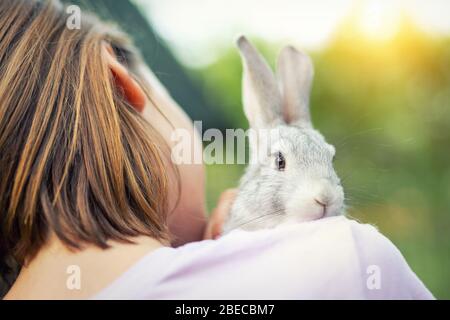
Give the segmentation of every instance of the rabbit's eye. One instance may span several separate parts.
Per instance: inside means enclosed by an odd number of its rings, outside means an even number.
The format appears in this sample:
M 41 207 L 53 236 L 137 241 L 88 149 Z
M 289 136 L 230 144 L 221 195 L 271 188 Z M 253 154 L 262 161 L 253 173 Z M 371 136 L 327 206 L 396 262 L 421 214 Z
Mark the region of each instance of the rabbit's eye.
M 279 171 L 284 171 L 286 166 L 286 162 L 284 157 L 282 153 L 280 152 L 279 151 L 276 155 L 275 159 L 275 163 L 276 167 Z

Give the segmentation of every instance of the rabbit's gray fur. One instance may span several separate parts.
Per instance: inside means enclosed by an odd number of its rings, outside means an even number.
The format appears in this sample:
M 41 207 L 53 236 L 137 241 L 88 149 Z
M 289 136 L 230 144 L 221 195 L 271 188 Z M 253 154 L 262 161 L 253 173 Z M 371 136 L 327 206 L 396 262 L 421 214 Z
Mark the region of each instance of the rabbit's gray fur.
M 307 221 L 343 214 L 344 210 L 344 193 L 340 181 L 333 168 L 334 147 L 328 144 L 320 133 L 312 127 L 309 109 L 309 98 L 313 75 L 313 66 L 309 56 L 291 47 L 286 47 L 280 53 L 277 70 L 278 81 L 262 57 L 245 37 L 239 37 L 238 44 L 244 65 L 243 88 L 244 109 L 251 127 L 256 133 L 250 141 L 250 148 L 253 152 L 251 162 L 241 180 L 240 187 L 229 217 L 224 226 L 225 233 L 237 228 L 250 230 L 273 227 L 285 223 Z M 279 155 L 280 151 L 287 167 L 281 172 L 275 160 Z M 264 137 L 260 132 L 269 132 Z

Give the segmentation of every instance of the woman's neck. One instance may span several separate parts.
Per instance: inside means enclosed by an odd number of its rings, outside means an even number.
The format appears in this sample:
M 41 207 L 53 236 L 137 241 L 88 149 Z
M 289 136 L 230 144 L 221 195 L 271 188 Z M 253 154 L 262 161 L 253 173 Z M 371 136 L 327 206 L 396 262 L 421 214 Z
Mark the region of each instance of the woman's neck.
M 162 243 L 152 238 L 146 237 L 133 238 L 134 244 L 111 242 L 111 247 L 105 250 L 92 246 L 87 247 L 81 251 L 73 251 L 64 246 L 59 239 L 52 237 L 48 244 L 40 250 L 36 256 L 27 266 L 23 267 L 15 283 L 4 299 L 88 299 L 105 288 L 143 257 L 153 251 L 163 247 Z

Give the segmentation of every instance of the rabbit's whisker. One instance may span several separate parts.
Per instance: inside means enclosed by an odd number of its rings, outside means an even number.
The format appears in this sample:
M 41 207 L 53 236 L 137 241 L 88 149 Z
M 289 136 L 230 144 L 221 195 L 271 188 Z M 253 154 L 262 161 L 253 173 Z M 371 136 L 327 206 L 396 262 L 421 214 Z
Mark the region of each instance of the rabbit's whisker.
M 259 216 L 257 217 L 244 222 L 244 223 L 239 224 L 234 227 L 233 230 L 241 227 L 253 222 L 258 221 L 265 218 L 272 218 L 277 217 L 283 215 L 284 211 L 279 210 L 281 211 L 277 212 L 273 212 Z

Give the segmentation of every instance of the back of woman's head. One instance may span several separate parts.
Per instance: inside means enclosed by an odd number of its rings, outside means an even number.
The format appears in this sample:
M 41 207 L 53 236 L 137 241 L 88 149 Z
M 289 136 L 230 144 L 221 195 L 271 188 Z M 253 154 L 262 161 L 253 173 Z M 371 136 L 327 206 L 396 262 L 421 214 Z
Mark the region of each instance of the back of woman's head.
M 136 57 L 125 37 L 114 29 L 91 17 L 83 17 L 80 29 L 71 30 L 66 27 L 67 16 L 63 7 L 55 1 L 21 0 L 1 0 L 0 6 L 0 250 L 3 257 L 13 257 L 20 263 L 32 258 L 51 236 L 56 236 L 69 247 L 76 249 L 90 243 L 105 249 L 109 240 L 126 241 L 135 236 L 145 235 L 161 239 L 166 237 L 165 215 L 167 207 L 167 178 L 162 167 L 166 154 L 160 137 L 140 116 L 126 100 L 121 91 L 116 89 L 114 79 L 104 58 L 104 44 L 108 42 L 124 62 L 132 63 Z

